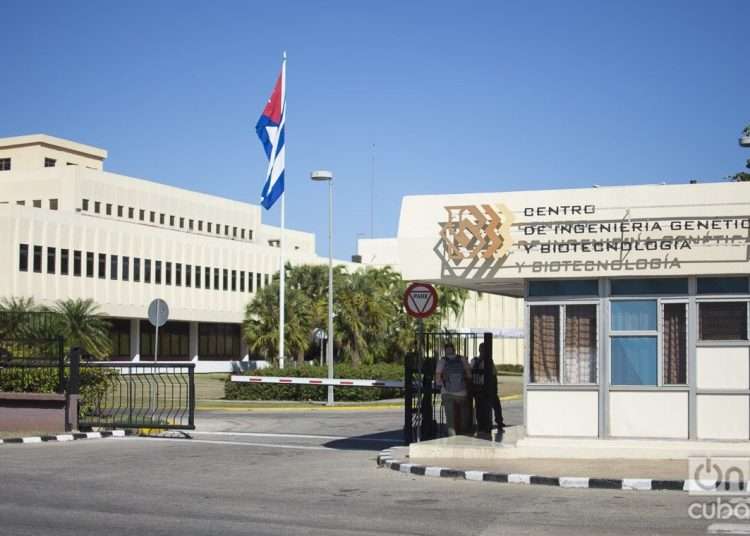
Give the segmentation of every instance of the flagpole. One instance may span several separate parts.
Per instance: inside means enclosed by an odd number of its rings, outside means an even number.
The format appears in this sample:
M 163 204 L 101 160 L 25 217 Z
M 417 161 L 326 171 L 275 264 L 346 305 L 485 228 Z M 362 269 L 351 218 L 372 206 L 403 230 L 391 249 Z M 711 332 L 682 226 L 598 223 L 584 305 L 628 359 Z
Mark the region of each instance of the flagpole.
M 279 298 L 279 364 L 280 368 L 284 368 L 285 340 L 285 196 L 285 192 L 286 188 L 284 184 L 284 191 L 281 196 L 281 211 L 280 260 L 280 275 Z M 282 64 L 282 79 L 284 116 L 286 119 L 286 68 L 287 54 L 284 50 Z

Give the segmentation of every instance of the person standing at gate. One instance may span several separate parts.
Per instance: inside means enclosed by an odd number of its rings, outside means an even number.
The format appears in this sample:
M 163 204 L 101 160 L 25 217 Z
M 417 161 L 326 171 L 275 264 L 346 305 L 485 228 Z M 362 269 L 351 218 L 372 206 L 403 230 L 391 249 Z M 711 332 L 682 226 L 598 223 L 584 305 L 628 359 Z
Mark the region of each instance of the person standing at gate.
M 487 434 L 491 433 L 491 412 L 493 412 L 498 432 L 502 433 L 505 427 L 501 405 L 498 394 L 497 372 L 494 362 L 488 357 L 485 343 L 479 343 L 479 355 L 473 358 L 471 364 L 474 405 L 476 409 L 477 432 Z M 485 374 L 485 362 L 489 362 L 489 368 Z
M 436 368 L 436 383 L 441 389 L 441 396 L 445 413 L 448 436 L 464 433 L 471 428 L 471 417 L 469 409 L 468 390 L 471 379 L 471 370 L 468 362 L 465 357 L 457 355 L 453 343 L 447 342 L 444 346 L 444 355 L 439 361 Z

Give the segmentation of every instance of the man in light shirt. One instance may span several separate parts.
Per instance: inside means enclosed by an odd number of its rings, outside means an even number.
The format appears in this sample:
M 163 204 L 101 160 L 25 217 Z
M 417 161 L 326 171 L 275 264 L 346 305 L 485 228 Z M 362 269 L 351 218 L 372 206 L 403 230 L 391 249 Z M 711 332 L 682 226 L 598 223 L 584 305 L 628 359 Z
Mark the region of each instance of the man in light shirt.
M 441 389 L 441 396 L 445 412 L 448 435 L 453 436 L 470 431 L 472 423 L 469 406 L 468 391 L 471 380 L 471 369 L 466 358 L 455 353 L 455 348 L 451 342 L 447 342 L 444 346 L 444 357 L 440 359 L 436 367 L 436 383 Z

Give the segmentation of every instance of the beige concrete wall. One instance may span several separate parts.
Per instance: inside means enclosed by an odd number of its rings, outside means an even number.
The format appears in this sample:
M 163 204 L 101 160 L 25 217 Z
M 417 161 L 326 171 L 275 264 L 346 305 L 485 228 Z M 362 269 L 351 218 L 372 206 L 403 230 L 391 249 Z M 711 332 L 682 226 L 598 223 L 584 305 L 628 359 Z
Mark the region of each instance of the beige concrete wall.
M 629 438 L 665 438 L 688 439 L 688 392 L 662 392 L 635 391 L 610 391 L 609 409 L 610 435 L 614 437 Z
M 750 398 L 745 395 L 697 395 L 697 434 L 699 439 L 733 439 L 746 440 L 750 439 Z
M 172 319 L 179 320 L 241 322 L 245 306 L 252 296 L 247 292 L 200 289 L 162 285 L 150 284 L 135 281 L 109 280 L 109 258 L 107 264 L 107 279 L 67 276 L 59 275 L 60 249 L 79 250 L 86 252 L 113 254 L 132 258 L 136 257 L 178 263 L 272 274 L 278 270 L 278 249 L 249 243 L 198 236 L 157 228 L 144 230 L 141 226 L 103 219 L 92 226 L 91 218 L 74 214 L 11 206 L 0 210 L 0 231 L 4 250 L 14 254 L 4 255 L 1 262 L 0 296 L 29 296 L 44 304 L 66 298 L 91 298 L 100 304 L 107 315 L 122 317 L 144 317 L 147 305 L 154 297 L 161 297 L 170 304 Z M 22 243 L 52 247 L 57 248 L 57 275 L 18 271 L 18 246 Z M 320 262 L 316 257 L 290 253 L 289 258 L 291 263 Z M 46 273 L 46 256 L 42 268 Z
M 12 170 L 26 171 L 44 169 L 45 158 L 51 158 L 56 160 L 56 168 L 65 167 L 69 164 L 86 168 L 98 170 L 103 170 L 103 162 L 107 155 L 106 151 L 98 148 L 46 135 L 31 135 L 6 138 L 0 138 L 0 158 L 11 158 L 11 164 Z
M 750 389 L 750 348 L 744 347 L 720 347 L 698 346 L 696 356 L 696 376 L 698 389 Z
M 598 391 L 567 391 L 533 390 L 527 392 L 527 432 L 529 436 L 597 437 L 598 431 Z

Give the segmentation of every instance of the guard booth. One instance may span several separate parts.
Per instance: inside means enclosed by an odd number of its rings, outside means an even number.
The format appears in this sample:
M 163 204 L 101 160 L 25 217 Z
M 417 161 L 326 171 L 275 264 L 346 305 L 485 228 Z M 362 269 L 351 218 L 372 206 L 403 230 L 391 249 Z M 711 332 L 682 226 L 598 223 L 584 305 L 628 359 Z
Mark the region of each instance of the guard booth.
M 397 238 L 399 266 L 404 278 L 522 299 L 525 305 L 524 424 L 527 437 L 622 439 L 750 441 L 750 182 L 695 183 L 404 197 Z M 435 434 L 431 423 L 418 420 L 425 414 L 427 387 L 422 386 L 410 408 L 417 421 L 409 423 L 414 438 Z M 415 370 L 434 357 L 434 345 L 417 352 Z
M 470 332 L 464 333 L 445 331 L 441 332 L 418 332 L 415 339 L 415 350 L 406 357 L 404 376 L 405 399 L 404 440 L 406 444 L 438 438 L 445 435 L 445 413 L 441 401 L 440 390 L 435 383 L 435 374 L 437 363 L 443 356 L 445 344 L 452 343 L 456 350 L 456 354 L 465 357 L 469 360 L 480 355 L 479 346 L 483 341 L 487 350 L 484 355 L 485 362 L 482 371 L 475 371 L 472 380 L 473 385 L 488 386 L 483 371 L 491 371 L 492 355 L 492 332 L 483 334 Z

